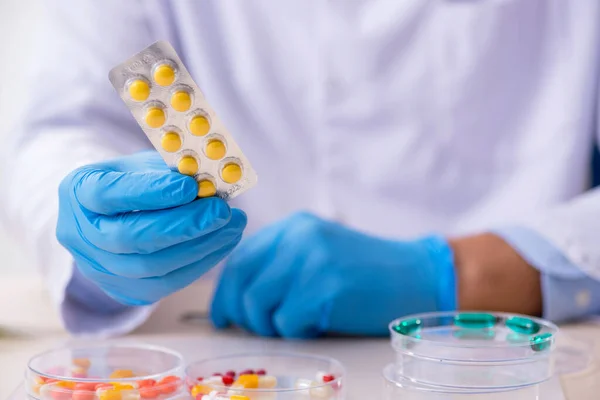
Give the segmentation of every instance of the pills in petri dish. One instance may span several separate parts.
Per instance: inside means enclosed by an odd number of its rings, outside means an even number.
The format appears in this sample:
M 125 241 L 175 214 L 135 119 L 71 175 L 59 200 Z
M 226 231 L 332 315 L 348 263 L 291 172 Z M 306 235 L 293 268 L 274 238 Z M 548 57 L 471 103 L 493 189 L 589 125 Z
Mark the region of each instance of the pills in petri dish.
M 479 329 L 490 328 L 494 326 L 497 322 L 497 318 L 495 315 L 486 313 L 460 313 L 454 317 L 454 324 L 459 327 L 466 328 Z
M 207 142 L 205 152 L 207 157 L 212 160 L 219 160 L 223 158 L 226 154 L 226 149 L 225 144 L 221 141 L 217 139 L 212 139 Z
M 140 102 L 146 101 L 150 95 L 150 86 L 147 82 L 143 80 L 137 79 L 130 83 L 129 88 L 129 94 L 131 98 L 135 101 Z
M 162 136 L 161 141 L 161 147 L 166 151 L 171 153 L 176 152 L 180 149 L 182 145 L 182 141 L 180 135 L 175 132 L 167 132 Z
M 165 112 L 162 108 L 154 106 L 149 108 L 146 112 L 145 119 L 146 125 L 152 128 L 158 128 L 162 127 L 165 123 L 166 119 Z
M 160 40 L 112 69 L 109 76 L 111 82 L 148 138 L 171 170 L 195 177 L 198 182 L 198 197 L 216 196 L 226 200 L 230 200 L 250 189 L 257 183 L 257 175 L 251 164 L 221 120 L 217 115 L 171 45 Z
M 185 156 L 178 162 L 178 170 L 181 174 L 193 176 L 197 173 L 199 168 L 198 162 L 195 157 L 189 156 Z
M 187 111 L 191 108 L 192 100 L 190 93 L 186 91 L 181 90 L 174 93 L 171 98 L 171 105 L 173 109 L 179 112 L 183 112 Z
M 169 86 L 173 84 L 175 80 L 175 71 L 173 67 L 167 64 L 162 64 L 157 66 L 154 72 L 153 78 L 156 83 L 161 86 Z
M 507 327 L 515 332 L 522 334 L 534 334 L 538 332 L 541 328 L 539 324 L 532 320 L 524 317 L 515 316 L 508 319 L 505 323 Z
M 421 320 L 417 318 L 413 318 L 415 319 L 410 319 L 402 321 L 398 324 L 393 327 L 394 331 L 395 331 L 403 335 L 409 335 L 416 332 L 420 329 L 421 325 Z
M 198 115 L 191 118 L 189 125 L 189 129 L 193 136 L 203 136 L 207 135 L 210 131 L 211 126 L 209 121 L 206 117 L 201 115 Z
M 209 180 L 201 180 L 203 181 L 198 182 L 198 197 L 202 198 L 214 196 L 216 193 L 216 188 L 213 182 Z M 233 378 L 234 376 L 227 375 L 225 376 L 229 376 Z
M 530 340 L 530 345 L 532 350 L 538 352 L 544 351 L 550 348 L 553 342 L 553 337 L 552 333 L 545 333 L 534 336 Z

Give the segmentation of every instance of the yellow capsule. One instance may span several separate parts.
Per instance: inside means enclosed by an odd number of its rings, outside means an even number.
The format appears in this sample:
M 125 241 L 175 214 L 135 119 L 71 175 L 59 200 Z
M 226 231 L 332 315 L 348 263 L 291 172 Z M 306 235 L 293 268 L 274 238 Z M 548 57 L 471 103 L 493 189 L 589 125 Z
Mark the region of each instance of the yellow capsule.
M 225 144 L 222 141 L 214 139 L 209 141 L 206 146 L 205 150 L 207 157 L 213 160 L 220 160 L 225 156 L 226 152 Z
M 140 102 L 147 100 L 150 94 L 150 86 L 146 81 L 137 79 L 130 84 L 128 88 L 130 97 L 134 100 Z
M 162 136 L 161 141 L 161 145 L 164 150 L 168 152 L 174 152 L 178 151 L 181 147 L 182 143 L 181 138 L 176 132 L 167 132 Z
M 161 86 L 170 86 L 175 80 L 175 70 L 170 65 L 164 64 L 157 67 L 154 72 L 154 78 L 155 82 Z
M 158 107 L 152 107 L 147 110 L 145 120 L 147 125 L 152 128 L 159 128 L 164 125 L 166 118 L 165 113 L 163 109 Z
M 243 395 L 232 395 L 228 398 L 231 400 L 249 400 L 251 399 L 247 396 Z
M 130 390 L 134 390 L 135 388 L 134 386 L 130 384 L 126 384 L 117 382 L 113 382 L 114 389 L 121 391 L 126 390 L 124 391 Z
M 109 375 L 109 379 L 115 379 L 130 378 L 135 376 L 132 370 L 116 369 Z
M 191 133 L 196 136 L 203 136 L 207 134 L 210 130 L 210 124 L 207 118 L 203 116 L 199 115 L 192 118 L 190 122 L 189 128 Z
M 191 176 L 196 174 L 198 172 L 199 166 L 197 161 L 194 157 L 190 156 L 185 156 L 179 161 L 178 165 L 178 169 L 180 173 Z
M 76 383 L 71 381 L 59 381 L 57 384 L 57 386 L 68 389 L 73 390 L 75 387 Z
M 204 385 L 199 384 L 197 385 L 196 385 L 192 388 L 191 393 L 192 397 L 195 398 L 200 394 L 209 394 L 214 389 L 210 386 Z
M 235 383 L 236 384 L 242 386 L 246 389 L 254 389 L 258 388 L 259 378 L 259 376 L 254 374 L 246 374 L 248 375 L 243 375 L 239 376 Z
M 241 179 L 242 173 L 241 167 L 237 164 L 233 163 L 229 163 L 223 167 L 221 172 L 222 178 L 226 183 L 233 184 L 237 182 Z
M 105 390 L 100 389 L 97 393 L 99 400 L 120 400 L 122 399 L 121 390 L 117 389 L 103 389 Z
M 172 95 L 171 100 L 171 104 L 172 108 L 179 112 L 184 112 L 189 110 L 191 106 L 192 101 L 191 96 L 188 92 L 184 91 L 177 91 Z
M 202 198 L 214 196 L 216 193 L 216 188 L 213 182 L 209 180 L 203 180 L 198 183 L 198 197 Z

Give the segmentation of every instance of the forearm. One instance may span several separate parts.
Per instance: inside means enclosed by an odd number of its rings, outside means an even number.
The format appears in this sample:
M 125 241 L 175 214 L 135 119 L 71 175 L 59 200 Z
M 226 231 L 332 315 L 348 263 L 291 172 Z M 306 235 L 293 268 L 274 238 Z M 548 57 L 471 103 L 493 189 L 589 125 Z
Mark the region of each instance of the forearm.
M 542 294 L 540 272 L 530 265 L 508 244 L 498 236 L 490 233 L 486 233 L 467 237 L 451 239 L 450 244 L 454 252 L 458 303 L 459 310 L 485 310 L 509 312 L 538 316 L 542 315 Z

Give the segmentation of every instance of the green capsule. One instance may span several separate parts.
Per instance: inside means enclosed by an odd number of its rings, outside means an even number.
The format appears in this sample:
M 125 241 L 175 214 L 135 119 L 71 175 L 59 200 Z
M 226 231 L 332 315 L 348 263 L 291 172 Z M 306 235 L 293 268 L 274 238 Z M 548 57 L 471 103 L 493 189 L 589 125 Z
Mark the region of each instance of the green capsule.
M 421 326 L 422 322 L 419 318 L 415 318 L 413 319 L 405 320 L 394 326 L 393 329 L 400 334 L 405 335 L 410 335 L 419 330 Z
M 469 329 L 459 329 L 453 332 L 454 337 L 461 340 L 494 340 L 495 336 L 495 331 L 490 329 L 483 329 L 479 330 Z
M 515 332 L 523 334 L 536 334 L 541 328 L 539 324 L 532 320 L 528 318 L 520 317 L 510 317 L 506 322 L 506 326 Z
M 553 341 L 551 338 L 553 333 L 544 333 L 535 336 L 530 339 L 530 345 L 533 351 L 540 352 L 548 349 L 551 345 Z
M 464 328 L 475 329 L 489 328 L 494 326 L 497 321 L 497 317 L 491 314 L 483 313 L 461 313 L 454 317 L 454 325 Z

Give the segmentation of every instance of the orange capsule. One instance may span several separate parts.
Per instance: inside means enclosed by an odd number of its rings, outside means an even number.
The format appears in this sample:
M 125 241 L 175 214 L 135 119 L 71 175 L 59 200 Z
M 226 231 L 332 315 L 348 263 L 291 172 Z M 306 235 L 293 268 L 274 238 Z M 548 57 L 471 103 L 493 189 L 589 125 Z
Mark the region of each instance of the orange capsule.
M 76 383 L 74 387 L 74 390 L 84 390 L 93 391 L 95 390 L 98 383 L 94 382 L 79 382 L 81 383 Z
M 145 387 L 140 387 L 138 391 L 139 391 L 140 397 L 146 399 L 153 399 L 159 396 L 161 391 L 157 388 L 153 386 L 143 386 Z
M 102 389 L 114 388 L 114 385 L 109 383 L 99 383 L 95 385 L 95 390 Z
M 166 376 L 160 380 L 156 383 L 156 387 L 159 389 L 162 394 L 169 394 L 175 392 L 181 384 L 181 379 L 175 376 Z
M 145 380 L 141 380 L 137 381 L 138 386 L 139 388 L 146 387 L 150 387 L 155 385 L 156 383 L 157 382 L 153 379 L 143 379 Z

